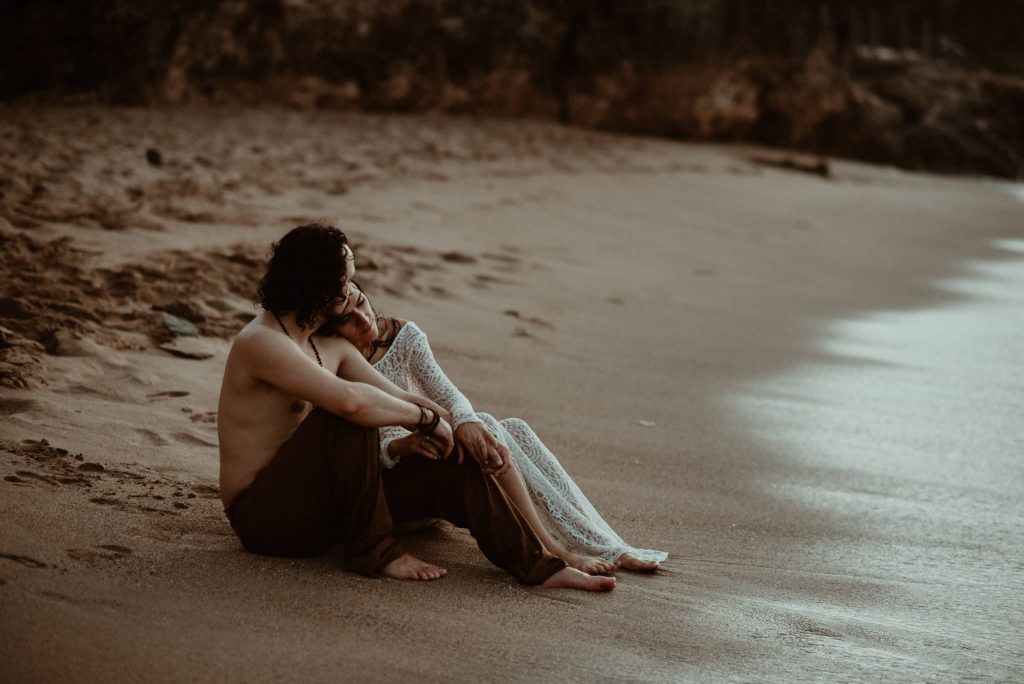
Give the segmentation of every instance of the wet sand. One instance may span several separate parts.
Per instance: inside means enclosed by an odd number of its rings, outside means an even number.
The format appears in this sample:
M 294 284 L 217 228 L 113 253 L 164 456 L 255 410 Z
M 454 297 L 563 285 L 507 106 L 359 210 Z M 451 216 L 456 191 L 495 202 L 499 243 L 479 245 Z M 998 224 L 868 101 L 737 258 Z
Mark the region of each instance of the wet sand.
M 1020 372 L 1012 350 L 1019 339 L 1020 256 L 1005 239 L 1020 238 L 1024 204 L 1004 185 L 835 162 L 827 179 L 750 162 L 764 150 L 696 146 L 579 132 L 533 123 L 228 111 L 3 110 L 5 298 L 1 325 L 20 333 L 4 359 L 12 387 L 1 389 L 0 653 L 10 681 L 361 679 L 645 680 L 1022 679 L 1020 507 Z M 672 553 L 656 577 L 622 574 L 611 596 L 526 590 L 487 564 L 466 534 L 448 527 L 409 538 L 412 550 L 449 568 L 449 578 L 429 585 L 366 579 L 337 570 L 332 559 L 278 560 L 245 555 L 230 532 L 216 498 L 215 400 L 230 333 L 252 310 L 245 293 L 268 244 L 296 221 L 333 220 L 354 239 L 363 282 L 386 312 L 414 319 L 428 332 L 440 361 L 481 411 L 525 418 L 550 445 L 608 521 L 632 543 Z M 196 322 L 201 360 L 166 353 L 168 312 Z M 942 346 L 947 329 L 964 345 Z

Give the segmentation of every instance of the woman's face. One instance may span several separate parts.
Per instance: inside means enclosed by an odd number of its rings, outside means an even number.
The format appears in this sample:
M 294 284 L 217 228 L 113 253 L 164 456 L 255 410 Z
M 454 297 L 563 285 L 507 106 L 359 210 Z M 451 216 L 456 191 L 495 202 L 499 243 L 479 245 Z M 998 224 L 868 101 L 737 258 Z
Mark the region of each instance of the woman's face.
M 334 333 L 357 345 L 369 343 L 376 339 L 379 333 L 375 313 L 370 305 L 369 301 L 355 283 L 349 283 L 350 295 L 340 313 L 331 317 L 331 327 Z

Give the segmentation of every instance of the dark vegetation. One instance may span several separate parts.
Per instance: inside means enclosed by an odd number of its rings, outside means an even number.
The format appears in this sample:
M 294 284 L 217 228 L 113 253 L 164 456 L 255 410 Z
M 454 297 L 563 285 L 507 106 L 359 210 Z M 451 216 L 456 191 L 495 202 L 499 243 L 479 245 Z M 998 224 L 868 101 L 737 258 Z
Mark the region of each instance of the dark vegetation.
M 283 104 L 292 107 L 550 117 L 578 125 L 691 139 L 748 141 L 932 170 L 1020 177 L 1024 169 L 1024 14 L 1015 0 L 633 0 L 347 0 L 162 0 L 0 1 L 0 99 L 10 102 L 95 102 L 132 105 L 206 103 Z

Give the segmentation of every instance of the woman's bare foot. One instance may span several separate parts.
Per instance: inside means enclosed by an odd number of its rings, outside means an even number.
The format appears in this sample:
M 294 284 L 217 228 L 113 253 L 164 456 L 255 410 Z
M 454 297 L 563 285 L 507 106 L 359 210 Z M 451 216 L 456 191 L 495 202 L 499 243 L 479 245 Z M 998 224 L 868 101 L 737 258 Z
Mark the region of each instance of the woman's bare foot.
M 616 586 L 615 577 L 593 576 L 571 567 L 566 567 L 550 576 L 540 587 L 545 588 L 568 588 L 589 591 L 612 591 Z
M 656 562 L 641 559 L 630 553 L 626 553 L 619 557 L 618 564 L 622 569 L 638 572 L 653 572 L 659 569 L 660 565 Z
M 591 575 L 609 574 L 613 572 L 617 564 L 612 561 L 608 561 L 598 557 L 581 555 L 569 552 L 562 554 L 556 554 L 571 567 Z
M 436 580 L 444 577 L 447 573 L 446 569 L 435 566 L 419 559 L 408 553 L 406 553 L 382 567 L 381 573 L 385 576 L 396 579 L 405 580 Z

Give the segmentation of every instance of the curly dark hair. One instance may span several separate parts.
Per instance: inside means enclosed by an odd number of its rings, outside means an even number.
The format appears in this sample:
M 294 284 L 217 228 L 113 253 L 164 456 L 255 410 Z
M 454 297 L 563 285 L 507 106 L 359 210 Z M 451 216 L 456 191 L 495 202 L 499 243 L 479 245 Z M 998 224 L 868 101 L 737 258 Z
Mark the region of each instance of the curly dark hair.
M 299 325 L 310 328 L 318 318 L 326 317 L 332 308 L 342 297 L 346 272 L 347 236 L 336 228 L 316 223 L 297 227 L 288 232 L 281 240 L 274 244 L 266 272 L 259 285 L 257 296 L 258 302 L 265 310 L 280 314 L 294 311 Z

